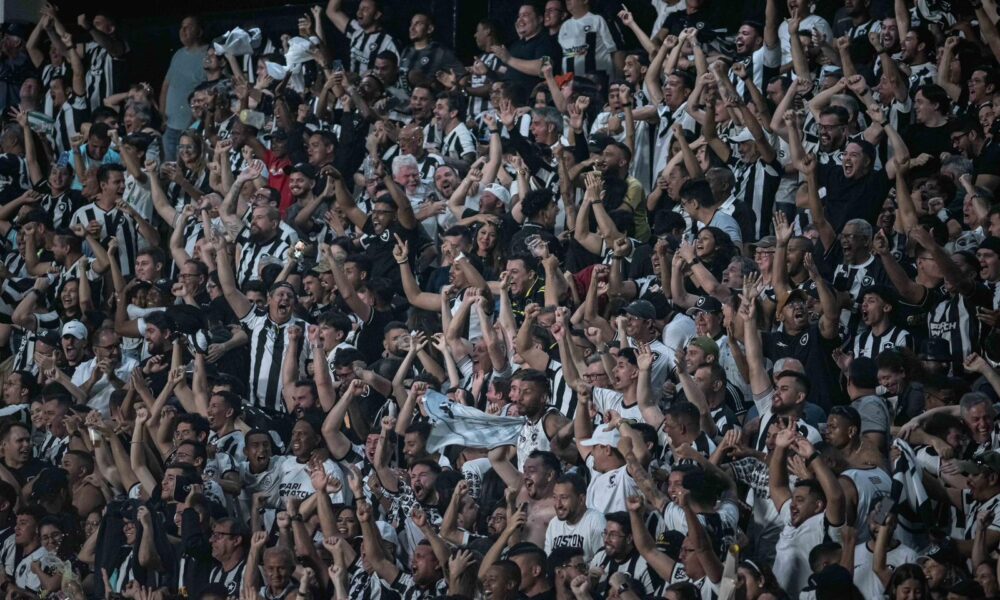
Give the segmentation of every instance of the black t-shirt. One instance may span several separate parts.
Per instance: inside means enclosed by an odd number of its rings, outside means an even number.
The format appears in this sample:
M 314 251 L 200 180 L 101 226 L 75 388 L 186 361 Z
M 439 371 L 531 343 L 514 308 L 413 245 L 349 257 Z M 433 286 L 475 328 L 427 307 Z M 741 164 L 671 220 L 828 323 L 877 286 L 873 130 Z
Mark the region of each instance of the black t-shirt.
M 835 164 L 827 164 L 818 166 L 818 186 L 827 188 L 823 200 L 826 210 L 828 221 L 835 231 L 840 232 L 848 221 L 855 218 L 860 218 L 874 224 L 892 184 L 883 170 L 873 170 L 861 178 L 848 179 L 844 174 L 843 167 Z
M 370 364 L 380 359 L 384 350 L 384 327 L 389 323 L 395 320 L 394 315 L 389 311 L 373 310 L 369 320 L 363 324 L 361 330 L 358 335 L 356 347 L 364 355 L 366 363 Z
M 561 48 L 555 39 L 543 32 L 527 40 L 520 39 L 509 46 L 509 51 L 512 57 L 524 60 L 537 60 L 545 56 L 552 58 L 551 63 L 555 69 L 559 64 L 562 53 Z M 528 92 L 537 84 L 542 81 L 540 78 L 528 75 L 508 66 L 506 74 L 506 79 L 523 87 Z
M 48 464 L 36 458 L 32 457 L 21 467 L 16 469 L 8 466 L 7 468 L 22 487 L 28 483 L 32 479 L 36 477 Z
M 832 359 L 831 354 L 838 344 L 838 339 L 827 340 L 823 338 L 817 324 L 811 324 L 806 330 L 794 337 L 782 331 L 776 332 L 766 332 L 762 334 L 764 355 L 773 362 L 782 358 L 795 358 L 801 362 L 811 381 L 809 400 L 828 410 L 833 405 L 837 403 L 834 395 L 841 387 L 838 383 L 837 368 Z
M 1000 176 L 1000 146 L 994 143 L 990 143 L 984 147 L 981 153 L 977 157 L 973 159 L 973 173 L 976 175 L 989 175 Z
M 361 241 L 366 256 L 371 260 L 372 268 L 371 277 L 383 277 L 388 279 L 396 285 L 401 285 L 399 267 L 394 258 L 392 252 L 395 245 L 395 235 L 399 235 L 404 241 L 408 242 L 411 266 L 419 250 L 418 246 L 419 232 L 423 230 L 419 225 L 410 231 L 397 223 L 393 223 L 380 234 L 376 234 L 370 215 L 364 226 Z
M 907 128 L 903 137 L 907 147 L 921 153 L 927 153 L 933 156 L 940 156 L 941 152 L 953 153 L 954 149 L 950 137 L 950 131 L 947 124 L 942 126 L 933 128 L 919 123 L 916 123 Z

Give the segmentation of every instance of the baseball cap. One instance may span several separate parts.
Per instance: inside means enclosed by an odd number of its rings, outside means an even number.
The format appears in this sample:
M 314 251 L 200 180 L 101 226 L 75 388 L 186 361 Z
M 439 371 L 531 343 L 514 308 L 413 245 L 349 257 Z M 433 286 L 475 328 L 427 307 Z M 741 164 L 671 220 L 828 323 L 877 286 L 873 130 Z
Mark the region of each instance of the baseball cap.
M 937 544 L 933 545 L 929 548 L 927 553 L 917 559 L 918 564 L 922 564 L 926 559 L 930 559 L 943 565 L 960 565 L 966 562 L 965 557 L 960 554 L 949 539 Z
M 750 244 L 751 249 L 755 250 L 758 249 L 772 249 L 776 247 L 777 240 L 775 236 L 770 235 L 763 237 L 755 243 Z
M 601 153 L 614 139 L 609 135 L 602 132 L 597 132 L 590 136 L 588 142 L 588 150 L 592 153 Z
M 509 205 L 511 196 L 509 190 L 501 184 L 493 183 L 484 187 L 482 191 L 491 193 L 506 206 Z
M 55 348 L 60 347 L 61 341 L 61 336 L 59 330 L 41 330 L 36 333 L 35 339 Z
M 755 140 L 749 129 L 744 127 L 737 130 L 729 137 L 729 141 L 733 143 L 741 143 Z
M 316 179 L 317 175 L 315 167 L 314 167 L 308 163 L 303 162 L 299 162 L 287 169 L 287 176 L 297 172 L 302 174 L 310 179 Z
M 972 475 L 979 474 L 988 471 L 1000 473 L 1000 452 L 990 450 L 975 456 L 973 459 L 964 461 L 957 461 L 956 464 L 960 472 Z
M 588 447 L 599 446 L 597 445 L 616 447 L 621 439 L 621 435 L 617 429 L 608 430 L 603 427 L 599 427 L 594 433 L 591 438 L 581 441 L 580 444 Z
M 88 334 L 86 326 L 78 320 L 71 320 L 64 324 L 61 331 L 62 337 L 71 336 L 77 339 L 86 339 Z
M 1000 255 L 1000 238 L 992 236 L 986 238 L 979 244 L 978 249 L 988 250 Z
M 701 336 L 691 339 L 687 345 L 696 347 L 702 350 L 707 355 L 713 355 L 718 358 L 720 350 L 717 343 L 712 339 L 706 336 Z
M 701 296 L 696 302 L 694 306 L 688 309 L 686 312 L 689 316 L 694 316 L 700 312 L 717 313 L 721 313 L 723 309 L 721 301 L 712 296 Z
M 638 299 L 627 305 L 623 310 L 624 313 L 630 315 L 643 319 L 652 320 L 656 318 L 656 310 L 652 303 L 647 300 Z

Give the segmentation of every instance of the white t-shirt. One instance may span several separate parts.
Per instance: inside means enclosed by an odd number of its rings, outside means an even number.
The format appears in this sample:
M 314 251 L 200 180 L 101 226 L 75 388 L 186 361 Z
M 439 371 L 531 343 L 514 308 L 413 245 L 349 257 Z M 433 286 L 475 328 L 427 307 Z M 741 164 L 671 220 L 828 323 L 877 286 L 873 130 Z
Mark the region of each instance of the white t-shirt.
M 624 407 L 624 393 L 604 388 L 595 387 L 592 391 L 593 402 L 603 421 L 608 421 L 608 411 L 614 410 L 623 418 L 635 419 L 640 422 L 644 421 L 638 403 L 632 406 Z
M 594 470 L 594 456 L 588 456 L 586 464 L 591 474 L 591 480 L 587 493 L 587 507 L 603 514 L 626 510 L 626 500 L 629 496 L 639 494 L 639 489 L 635 482 L 624 466 L 605 473 L 600 473 Z
M 89 407 L 105 416 L 109 416 L 110 398 L 115 388 L 109 381 L 105 373 L 90 390 L 90 398 L 87 403 Z M 79 364 L 72 378 L 72 383 L 78 386 L 82 386 L 84 382 L 88 381 L 95 370 L 97 358 Z M 122 381 L 127 382 L 133 370 L 139 366 L 139 362 L 127 356 L 123 356 L 119 365 L 114 371 L 117 378 Z
M 834 527 L 827 523 L 825 512 L 812 516 L 795 528 L 791 523 L 791 501 L 787 500 L 781 507 L 779 514 L 783 527 L 776 546 L 776 555 L 773 566 L 773 572 L 778 583 L 791 597 L 795 597 L 808 585 L 808 579 L 812 572 L 809 561 L 809 553 L 817 545 L 827 540 L 840 541 L 840 526 Z
M 578 522 L 574 524 L 555 518 L 550 521 L 547 528 L 545 540 L 545 553 L 550 554 L 553 549 L 562 547 L 579 548 L 583 550 L 583 557 L 585 561 L 590 561 L 593 557 L 603 546 L 603 534 L 606 523 L 604 515 L 598 511 L 588 508 Z
M 275 463 L 278 480 L 278 500 L 283 503 L 288 496 L 294 496 L 304 499 L 316 492 L 312 485 L 309 475 L 308 463 L 301 463 L 293 456 L 283 456 Z M 341 490 L 335 494 L 330 494 L 331 503 L 349 504 L 351 500 L 351 495 L 346 484 L 346 477 L 338 464 L 328 459 L 324 464 L 325 471 L 343 482 Z
M 579 18 L 569 18 L 561 25 L 558 37 L 558 41 L 563 51 L 563 73 L 574 73 L 579 75 L 592 74 L 599 72 L 610 74 L 612 70 L 611 54 L 617 49 L 607 24 L 601 16 L 589 12 Z
M 872 569 L 873 561 L 873 553 L 868 548 L 867 543 L 861 543 L 856 546 L 854 554 L 854 583 L 865 598 L 882 598 L 885 590 L 881 581 Z M 915 550 L 905 545 L 901 544 L 895 548 L 890 550 L 887 554 L 887 564 L 890 570 L 894 570 L 901 565 L 916 562 L 918 554 Z

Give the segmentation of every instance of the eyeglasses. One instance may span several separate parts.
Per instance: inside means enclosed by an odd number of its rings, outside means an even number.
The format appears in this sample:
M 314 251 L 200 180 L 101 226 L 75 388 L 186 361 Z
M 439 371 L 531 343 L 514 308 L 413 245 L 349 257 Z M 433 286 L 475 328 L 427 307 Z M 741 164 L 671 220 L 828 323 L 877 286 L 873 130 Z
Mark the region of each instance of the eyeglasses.
M 59 533 L 51 533 L 53 534 L 43 535 L 40 538 L 43 543 L 49 542 L 56 543 L 62 540 L 65 534 Z
M 604 539 L 623 539 L 627 536 L 625 534 L 614 532 L 609 532 L 605 531 L 602 535 Z
M 592 381 L 597 380 L 604 377 L 608 377 L 606 373 L 589 374 L 585 373 L 581 377 L 586 381 Z
M 227 536 L 235 537 L 239 537 L 239 534 L 235 533 L 219 531 L 212 531 L 209 539 L 213 539 Z

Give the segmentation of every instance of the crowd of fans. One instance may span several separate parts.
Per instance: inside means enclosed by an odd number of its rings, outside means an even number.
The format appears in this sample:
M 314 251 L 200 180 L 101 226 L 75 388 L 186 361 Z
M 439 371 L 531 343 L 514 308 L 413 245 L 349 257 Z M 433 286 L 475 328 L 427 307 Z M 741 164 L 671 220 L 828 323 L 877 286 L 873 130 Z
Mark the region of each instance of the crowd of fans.
M 330 2 L 306 9 L 293 32 L 250 21 L 210 39 L 197 15 L 182 20 L 178 48 L 162 81 L 130 61 L 130 38 L 109 14 L 67 15 L 46 2 L 34 23 L 5 23 L 0 44 L 0 499 L 0 590 L 5 598 L 254 600 L 797 599 L 975 600 L 999 597 L 1000 493 L 1000 137 L 1000 43 L 997 0 L 846 0 L 817 5 L 806 0 L 651 0 L 656 22 L 644 22 L 614 0 L 524 1 L 512 26 L 482 19 L 473 33 L 479 55 L 463 58 L 437 40 L 431 15 L 413 13 L 407 33 L 385 31 L 381 1 Z

